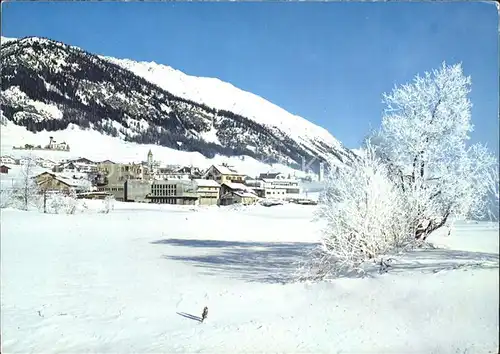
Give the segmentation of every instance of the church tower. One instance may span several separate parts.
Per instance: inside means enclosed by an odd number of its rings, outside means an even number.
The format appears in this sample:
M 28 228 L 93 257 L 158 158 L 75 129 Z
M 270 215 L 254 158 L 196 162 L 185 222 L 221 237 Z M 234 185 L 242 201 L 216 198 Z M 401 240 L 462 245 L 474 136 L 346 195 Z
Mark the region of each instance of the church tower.
M 152 169 L 153 165 L 153 155 L 150 149 L 147 156 L 147 163 L 149 168 Z

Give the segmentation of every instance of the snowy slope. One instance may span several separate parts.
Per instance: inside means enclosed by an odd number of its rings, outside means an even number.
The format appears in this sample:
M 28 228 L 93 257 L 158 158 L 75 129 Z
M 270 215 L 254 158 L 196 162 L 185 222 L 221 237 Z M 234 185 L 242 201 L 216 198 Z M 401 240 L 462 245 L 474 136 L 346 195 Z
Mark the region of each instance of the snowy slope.
M 310 141 L 320 141 L 332 146 L 340 148 L 341 144 L 326 129 L 322 128 L 299 116 L 292 114 L 257 95 L 242 90 L 229 83 L 213 78 L 191 76 L 165 65 L 158 64 L 154 62 L 138 62 L 131 60 L 102 56 L 104 58 L 129 70 L 177 96 L 203 103 L 211 107 L 218 109 L 228 110 L 254 120 L 261 124 L 276 127 L 285 132 L 295 139 L 310 145 Z
M 52 160 L 57 162 L 62 160 L 83 157 L 96 161 L 110 160 L 123 163 L 146 161 L 149 149 L 153 154 L 154 160 L 161 162 L 161 165 L 191 165 L 201 168 L 207 168 L 214 164 L 227 163 L 234 166 L 239 172 L 252 176 L 256 176 L 271 169 L 303 178 L 306 174 L 283 165 L 277 164 L 269 165 L 256 160 L 250 157 L 228 157 L 218 155 L 210 159 L 197 152 L 181 151 L 161 146 L 126 142 L 114 137 L 107 136 L 92 130 L 85 130 L 73 125 L 64 130 L 52 132 L 43 131 L 35 134 L 8 121 L 6 126 L 0 126 L 0 154 L 12 156 L 18 158 L 31 154 L 35 156 Z M 58 142 L 67 141 L 72 149 L 68 152 L 62 151 L 50 151 L 36 150 L 31 151 L 11 149 L 14 146 L 23 146 L 29 144 L 46 146 L 51 135 Z
M 166 66 L 101 57 L 73 46 L 43 38 L 29 37 L 2 45 L 2 110 L 6 119 L 35 132 L 64 130 L 70 123 L 128 141 L 158 145 L 190 151 L 198 151 L 210 158 L 216 154 L 228 156 L 251 156 L 258 160 L 278 162 L 298 168 L 304 158 L 306 164 L 314 169 L 318 168 L 319 162 L 332 159 L 340 165 L 350 162 L 354 155 L 325 130 L 300 117 L 291 114 L 262 98 L 216 79 L 191 77 Z
M 50 215 L 12 210 L 1 210 L 2 312 L 2 352 L 9 353 L 194 353 L 251 353 L 262 352 L 301 353 L 377 353 L 476 354 L 497 353 L 499 316 L 498 225 L 486 223 L 464 223 L 459 225 L 450 237 L 438 236 L 433 241 L 448 248 L 418 252 L 401 260 L 401 266 L 385 274 L 363 279 L 339 279 L 332 283 L 305 284 L 288 282 L 294 270 L 293 264 L 318 240 L 317 227 L 310 222 L 314 207 L 288 205 L 274 208 L 252 207 L 236 210 L 225 208 L 201 208 L 196 212 L 183 207 L 118 203 L 110 214 L 99 214 L 92 210 L 76 215 Z M 208 306 L 208 320 L 202 324 L 197 321 L 204 306 Z

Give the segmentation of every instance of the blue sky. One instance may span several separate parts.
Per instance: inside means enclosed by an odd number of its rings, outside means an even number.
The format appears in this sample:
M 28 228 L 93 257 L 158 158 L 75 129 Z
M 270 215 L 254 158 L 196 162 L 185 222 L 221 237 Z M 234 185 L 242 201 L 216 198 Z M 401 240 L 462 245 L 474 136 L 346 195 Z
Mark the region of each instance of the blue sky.
M 39 2 L 7 3 L 2 3 L 2 35 L 8 37 L 43 36 L 81 47 L 91 52 L 123 58 L 167 64 L 190 75 L 216 77 L 259 95 L 288 110 L 324 127 L 349 147 L 356 148 L 370 128 L 379 126 L 383 107 L 380 96 L 395 85 L 407 82 L 416 74 L 438 67 L 444 59 L 449 63 L 462 62 L 466 74 L 472 76 L 473 122 L 476 128 L 472 140 L 485 142 L 498 154 L 498 103 L 499 99 L 498 42 L 498 15 L 496 7 L 490 3 L 342 3 L 308 2 L 228 3 L 68 2 Z

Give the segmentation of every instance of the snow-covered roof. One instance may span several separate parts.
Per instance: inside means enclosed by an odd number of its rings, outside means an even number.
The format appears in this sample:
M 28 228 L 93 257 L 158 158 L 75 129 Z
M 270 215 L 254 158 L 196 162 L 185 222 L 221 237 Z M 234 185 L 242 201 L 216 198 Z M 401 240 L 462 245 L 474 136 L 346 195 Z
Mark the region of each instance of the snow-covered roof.
M 228 175 L 245 175 L 238 172 L 234 169 L 230 167 L 221 165 L 213 165 L 214 168 L 218 170 L 221 174 Z
M 87 174 L 86 173 L 76 172 L 58 172 L 56 173 L 52 173 L 57 177 L 72 179 L 75 179 L 76 176 L 76 179 L 85 179 L 87 178 Z
M 220 184 L 217 182 L 213 180 L 208 179 L 193 179 L 194 182 L 200 187 L 220 187 Z
M 267 171 L 269 172 L 261 173 L 260 172 L 259 178 L 275 178 L 280 175 L 283 175 L 283 173 L 276 171 Z
M 79 179 L 67 178 L 59 176 L 56 176 L 55 178 L 60 181 L 72 187 L 78 187 L 87 188 L 91 186 L 91 182 L 85 179 Z
M 45 171 L 41 173 L 36 175 L 35 177 L 37 177 L 45 173 L 50 175 L 54 178 L 67 185 L 71 187 L 81 187 L 86 188 L 91 186 L 91 182 L 88 180 L 84 178 L 73 178 L 70 175 L 62 173 L 56 173 L 49 171 Z
M 241 183 L 229 182 L 224 182 L 223 184 L 230 188 L 230 189 L 234 190 L 238 190 L 249 191 L 250 189 L 249 187 Z
M 264 178 L 261 180 L 267 183 L 275 183 L 284 182 L 295 183 L 299 183 L 299 180 L 295 179 L 270 179 Z
M 236 195 L 241 196 L 239 197 L 244 197 L 257 198 L 257 195 L 253 193 L 249 192 L 241 191 L 235 191 L 237 192 L 232 192 Z

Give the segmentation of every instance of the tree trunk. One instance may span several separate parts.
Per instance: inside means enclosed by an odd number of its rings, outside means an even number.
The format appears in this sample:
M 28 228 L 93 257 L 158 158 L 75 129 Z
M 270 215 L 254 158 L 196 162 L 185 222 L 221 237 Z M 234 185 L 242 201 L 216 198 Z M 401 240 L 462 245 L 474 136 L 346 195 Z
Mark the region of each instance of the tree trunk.
M 419 240 L 421 237 L 424 242 L 426 240 L 429 235 L 433 232 L 437 230 L 446 224 L 447 220 L 450 215 L 450 209 L 448 209 L 441 220 L 438 222 L 434 222 L 432 219 L 429 223 L 426 228 L 417 229 L 415 233 L 415 239 Z M 422 225 L 422 222 L 419 222 L 419 225 Z

